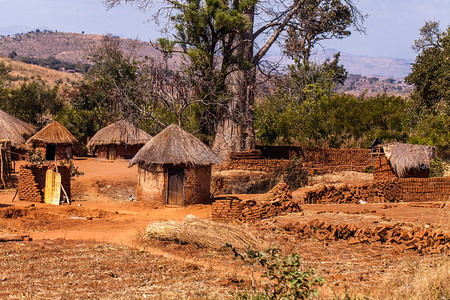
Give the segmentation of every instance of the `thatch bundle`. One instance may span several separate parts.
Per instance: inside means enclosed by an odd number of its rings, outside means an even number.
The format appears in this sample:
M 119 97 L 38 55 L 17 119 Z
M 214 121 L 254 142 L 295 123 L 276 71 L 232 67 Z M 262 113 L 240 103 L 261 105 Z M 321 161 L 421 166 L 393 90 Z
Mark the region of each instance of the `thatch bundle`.
M 13 146 L 25 143 L 24 134 L 29 136 L 36 132 L 36 128 L 32 125 L 25 122 L 11 115 L 0 109 L 0 139 L 5 140 L 9 140 Z
M 414 145 L 410 144 L 398 143 L 395 142 L 382 145 L 383 150 L 393 169 L 396 174 L 400 177 L 404 177 L 408 170 L 419 169 L 423 166 L 426 168 L 430 169 L 430 160 L 434 157 L 435 153 L 435 148 L 432 146 Z
M 101 145 L 107 145 L 114 144 L 118 145 L 122 144 L 129 145 L 134 145 L 145 144 L 153 137 L 141 129 L 124 120 L 121 120 L 110 125 L 98 131 L 92 138 L 87 145 L 88 148 L 90 148 Z
M 62 125 L 59 122 L 55 121 L 45 127 L 29 139 L 28 138 L 27 144 L 29 144 L 38 141 L 43 142 L 49 144 L 73 144 L 78 142 L 76 138 Z
M 183 222 L 176 222 L 172 221 L 155 223 L 149 225 L 146 230 L 145 237 L 150 238 L 167 241 L 174 241 L 183 244 L 191 244 L 201 248 L 207 248 L 219 250 L 228 243 L 237 249 L 264 249 L 264 244 L 258 240 L 244 228 L 240 226 L 234 226 L 200 219 L 192 215 L 188 215 Z
M 178 126 L 173 124 L 172 124 L 155 136 L 140 149 L 140 150 L 130 162 L 130 165 L 138 164 L 142 167 L 149 167 L 155 165 L 187 165 L 196 166 L 216 164 L 220 164 L 222 160 L 218 155 L 213 152 L 203 143 L 198 139 Z

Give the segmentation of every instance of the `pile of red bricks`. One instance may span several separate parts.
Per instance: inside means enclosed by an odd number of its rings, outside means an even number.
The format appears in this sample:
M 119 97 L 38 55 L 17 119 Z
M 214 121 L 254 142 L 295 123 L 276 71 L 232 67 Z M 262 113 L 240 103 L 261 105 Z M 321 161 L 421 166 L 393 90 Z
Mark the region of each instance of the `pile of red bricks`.
M 313 190 L 306 192 L 302 202 L 309 204 L 319 204 L 342 203 L 359 203 L 359 201 L 366 201 L 371 198 L 371 190 L 369 185 L 365 185 L 353 186 L 346 185 L 338 187 L 332 185 L 330 186 L 326 186 Z
M 57 170 L 54 165 L 45 165 L 41 166 L 29 165 L 25 165 L 20 167 L 19 173 L 18 194 L 19 200 L 23 201 L 40 202 L 44 202 L 44 197 L 46 174 L 47 169 Z M 61 175 L 61 183 L 69 197 L 71 197 L 70 193 L 71 191 L 71 185 L 70 166 L 58 166 L 58 171 Z
M 285 230 L 293 233 L 301 238 L 309 238 L 314 237 L 320 240 L 337 240 L 342 239 L 347 240 L 350 244 L 363 243 L 372 244 L 374 243 L 394 245 L 400 252 L 407 250 L 413 250 L 422 253 L 450 253 L 450 235 L 443 233 L 441 229 L 436 229 L 420 227 L 406 227 L 403 223 L 381 225 L 371 228 L 369 227 L 361 228 L 354 224 L 341 223 L 340 225 L 327 223 L 316 219 L 305 223 L 288 224 L 284 226 Z
M 276 216 L 284 213 L 299 212 L 301 209 L 298 203 L 294 202 L 292 198 L 292 194 L 289 187 L 284 182 L 276 186 L 270 191 L 259 199 L 254 199 L 242 200 L 235 197 L 228 197 L 216 200 L 212 205 L 212 219 L 215 221 L 226 221 L 237 220 L 243 222 L 250 222 Z

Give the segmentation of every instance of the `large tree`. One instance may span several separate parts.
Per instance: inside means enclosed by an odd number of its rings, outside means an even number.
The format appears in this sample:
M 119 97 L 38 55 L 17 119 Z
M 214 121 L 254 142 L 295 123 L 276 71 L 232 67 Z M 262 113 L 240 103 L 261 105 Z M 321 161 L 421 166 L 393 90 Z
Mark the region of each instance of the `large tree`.
M 412 67 L 411 73 L 405 79 L 408 84 L 413 84 L 415 87 L 412 98 L 419 108 L 424 108 L 431 109 L 441 102 L 446 102 L 450 106 L 450 26 L 442 32 L 439 26 L 439 22 L 433 21 L 428 21 L 420 30 L 421 37 L 416 41 L 413 47 L 418 53 L 416 60 Z
M 299 12 L 313 2 L 308 0 L 281 1 L 275 0 L 270 1 L 252 0 L 185 0 L 181 1 L 167 0 L 168 8 L 167 12 L 173 16 L 169 19 L 178 24 L 179 37 L 184 38 L 184 46 L 190 47 L 191 54 L 197 54 L 202 63 L 208 65 L 207 70 L 221 70 L 220 79 L 226 86 L 226 92 L 231 96 L 226 110 L 219 110 L 220 116 L 217 124 L 215 141 L 213 147 L 218 152 L 225 153 L 231 150 L 247 150 L 253 148 L 255 143 L 253 124 L 253 111 L 257 71 L 263 58 L 274 43 L 282 40 L 288 29 L 296 26 L 294 19 L 299 17 Z M 353 26 L 361 30 L 361 22 L 364 18 L 356 7 L 353 0 L 335 1 L 347 8 L 351 21 L 345 27 Z M 122 3 L 133 3 L 143 10 L 151 9 L 154 4 L 153 0 L 106 0 L 107 5 L 111 8 Z M 220 54 L 221 60 L 218 67 L 213 57 L 203 56 L 205 48 L 207 53 Z M 189 32 L 182 28 L 190 23 L 199 30 Z M 200 16 L 195 13 L 202 10 L 206 12 Z M 323 1 L 317 1 L 316 5 L 321 5 Z M 161 10 L 157 11 L 156 16 L 161 14 Z M 311 34 L 322 34 L 322 32 L 314 32 Z M 297 26 L 301 26 L 301 22 L 297 22 Z M 196 9 L 187 9 L 194 6 Z

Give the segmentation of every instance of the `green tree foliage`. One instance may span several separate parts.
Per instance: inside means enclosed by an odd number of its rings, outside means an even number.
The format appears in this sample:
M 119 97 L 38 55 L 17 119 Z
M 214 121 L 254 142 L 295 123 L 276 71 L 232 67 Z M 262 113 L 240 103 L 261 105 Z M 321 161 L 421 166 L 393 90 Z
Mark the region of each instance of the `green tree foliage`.
M 7 90 L 7 93 L 3 93 L 2 100 L 0 103 L 0 108 L 25 121 L 40 127 L 46 124 L 54 116 L 62 111 L 64 107 L 64 102 L 59 93 L 57 86 L 51 88 L 44 82 L 40 80 L 35 80 L 31 82 L 26 82 L 16 89 L 11 89 Z
M 215 150 L 225 153 L 230 150 L 248 150 L 254 146 L 253 115 L 257 68 L 261 67 L 261 62 L 263 58 L 274 43 L 281 40 L 288 28 L 296 26 L 294 19 L 297 13 L 305 9 L 305 4 L 313 2 L 303 1 L 213 0 L 183 0 L 177 1 L 167 0 L 168 12 L 177 30 L 176 40 L 189 55 L 191 72 L 205 73 L 207 95 L 212 91 L 222 91 L 224 85 L 231 98 L 226 109 L 217 110 L 217 132 L 214 145 Z M 358 28 L 364 17 L 356 8 L 352 0 L 336 1 L 348 8 L 351 18 L 352 25 Z M 107 5 L 111 8 L 122 3 L 136 3 L 140 9 L 145 10 L 152 8 L 155 3 L 153 0 L 106 0 Z M 163 15 L 161 10 L 157 10 L 156 17 Z M 216 66 L 219 61 L 220 65 Z
M 419 108 L 426 108 L 430 109 L 442 102 L 450 103 L 450 26 L 443 33 L 439 28 L 439 22 L 428 21 L 420 30 L 421 38 L 415 41 L 414 49 L 418 50 L 418 55 L 410 73 L 405 79 L 406 82 L 415 86 L 412 98 L 416 103 Z
M 338 148 L 343 147 L 367 147 L 373 139 L 377 137 L 386 140 L 406 141 L 407 137 L 404 124 L 405 111 L 408 103 L 400 97 L 381 95 L 371 98 L 363 96 L 359 97 L 344 94 L 340 95 L 336 94 L 329 95 L 321 93 L 320 88 L 311 91 L 315 97 L 307 97 L 306 101 L 298 102 L 289 101 L 289 97 L 283 91 L 279 91 L 256 107 L 255 125 L 257 136 L 264 144 L 272 144 L 277 143 L 288 144 L 295 142 L 309 146 Z
M 439 27 L 439 22 L 429 21 L 420 29 L 420 39 L 416 40 L 413 48 L 419 52 L 410 74 L 405 78 L 407 83 L 413 84 L 415 88 L 411 97 L 413 105 L 411 107 L 408 120 L 410 129 L 410 142 L 437 146 L 443 156 L 450 154 L 450 26 L 443 32 Z
M 345 2 L 330 0 L 308 0 L 303 2 L 302 9 L 298 10 L 288 25 L 287 36 L 285 43 L 285 53 L 293 59 L 301 61 L 305 64 L 309 62 L 310 55 L 316 45 L 320 44 L 321 41 L 331 39 L 341 39 L 351 35 L 350 28 L 358 22 L 352 13 L 351 7 Z M 362 28 L 355 26 L 357 29 L 362 30 Z

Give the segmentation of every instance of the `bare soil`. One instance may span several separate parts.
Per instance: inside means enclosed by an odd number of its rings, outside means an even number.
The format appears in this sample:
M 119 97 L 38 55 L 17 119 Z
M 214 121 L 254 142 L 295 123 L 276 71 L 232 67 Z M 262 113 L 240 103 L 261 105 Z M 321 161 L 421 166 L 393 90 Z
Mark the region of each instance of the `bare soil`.
M 162 299 L 235 298 L 238 292 L 250 290 L 252 279 L 252 267 L 236 260 L 230 252 L 221 252 L 161 241 L 144 241 L 138 237 L 151 222 L 172 220 L 181 221 L 189 214 L 202 218 L 211 218 L 211 205 L 197 205 L 186 207 L 165 207 L 156 209 L 134 200 L 137 181 L 137 167 L 128 168 L 128 161 L 102 161 L 90 158 L 75 160 L 75 165 L 85 174 L 74 179 L 72 186 L 72 205 L 56 206 L 40 203 L 12 201 L 16 190 L 0 190 L 0 235 L 13 234 L 30 235 L 32 241 L 0 243 L 0 298 L 83 298 L 132 299 L 145 297 Z M 321 298 L 326 299 L 344 295 L 346 291 L 352 295 L 375 295 L 375 290 L 384 282 L 404 269 L 406 265 L 417 265 L 424 261 L 443 259 L 440 255 L 420 256 L 414 251 L 399 252 L 395 247 L 385 245 L 349 244 L 344 240 L 325 242 L 313 238 L 299 239 L 282 229 L 286 223 L 317 219 L 336 224 L 344 222 L 365 226 L 386 222 L 402 222 L 406 225 L 434 226 L 449 232 L 450 208 L 439 203 L 394 203 L 386 204 L 302 205 L 303 212 L 264 220 L 249 227 L 250 231 L 273 246 L 279 246 L 283 253 L 299 252 L 306 267 L 313 267 L 326 283 L 320 290 Z M 351 182 L 366 182 L 367 177 L 350 174 Z M 294 197 L 300 197 L 307 188 L 294 192 Z M 258 281 L 260 269 L 254 268 L 254 277 Z

